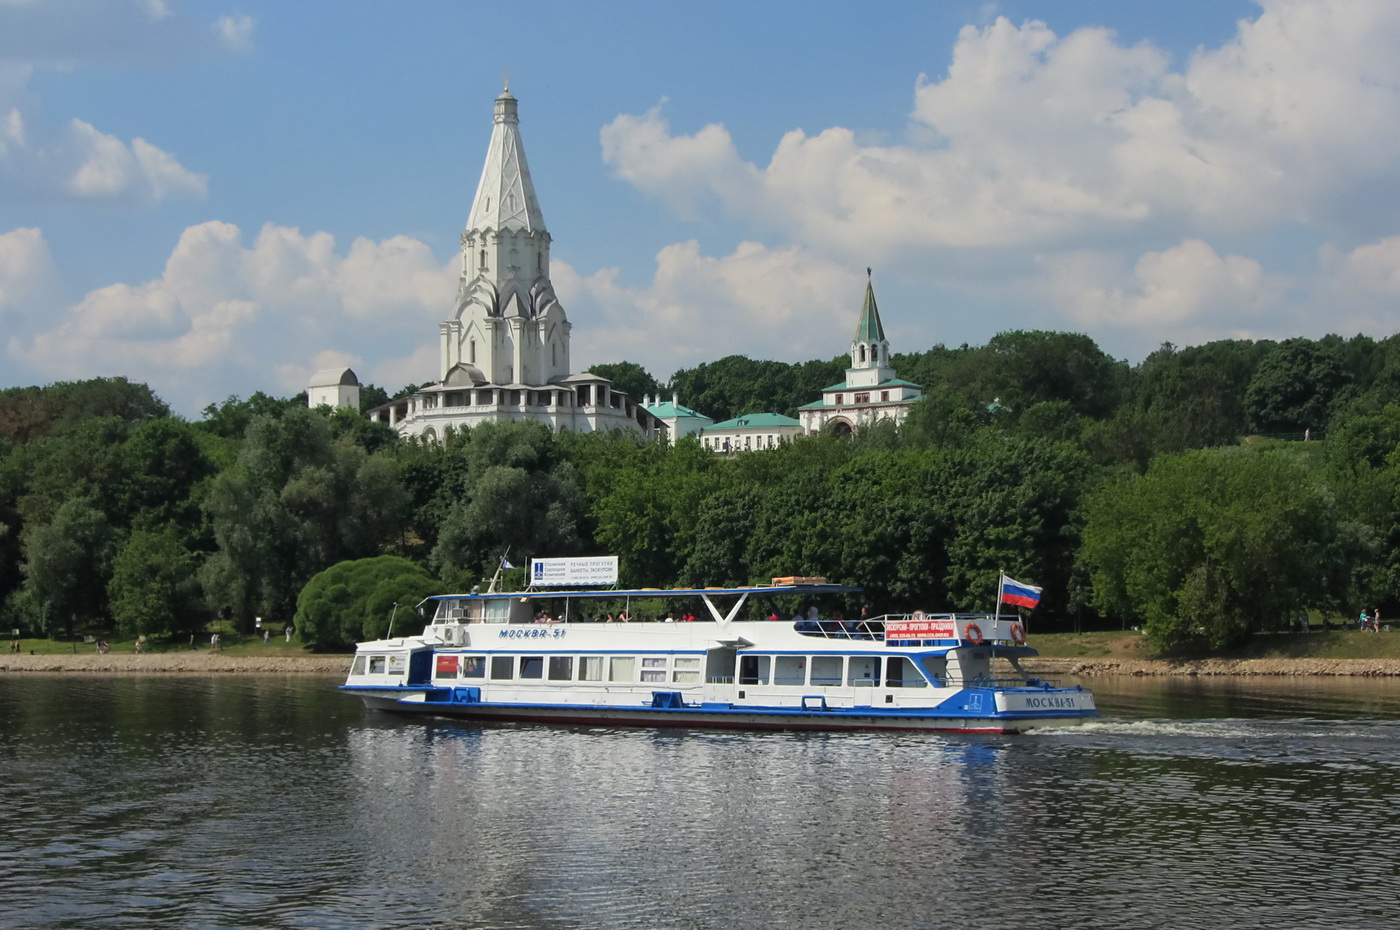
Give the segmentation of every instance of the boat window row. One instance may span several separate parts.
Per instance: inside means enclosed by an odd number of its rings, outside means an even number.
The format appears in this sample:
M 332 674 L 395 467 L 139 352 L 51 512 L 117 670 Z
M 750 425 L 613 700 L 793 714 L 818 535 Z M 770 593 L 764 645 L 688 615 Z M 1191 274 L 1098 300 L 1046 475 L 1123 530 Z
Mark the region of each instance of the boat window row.
M 926 687 L 930 681 L 940 685 L 946 676 L 946 660 L 941 657 L 923 657 L 922 662 L 907 656 L 769 655 L 745 655 L 738 659 L 738 683 L 743 686 L 793 686 L 816 687 L 858 686 L 896 688 Z
M 698 684 L 701 679 L 703 659 L 699 656 L 665 655 L 658 656 L 480 655 L 439 654 L 436 658 L 435 679 L 442 681 L 465 679 L 504 681 L 594 682 L 671 684 Z
M 439 654 L 435 657 L 434 678 L 439 681 L 534 681 L 633 684 L 700 684 L 704 671 L 704 659 L 699 656 L 673 655 L 495 655 Z M 947 671 L 944 657 L 809 655 L 746 655 L 738 657 L 737 668 L 712 669 L 711 681 L 728 682 L 736 671 L 739 686 L 776 686 L 825 687 L 858 686 L 896 688 L 916 688 L 945 683 Z M 376 674 L 375 660 L 385 657 L 370 656 L 370 674 Z M 353 674 L 363 674 L 358 656 Z M 390 656 L 400 660 L 398 674 L 403 674 L 402 657 Z
M 351 670 L 351 675 L 362 675 L 366 674 L 377 675 L 403 676 L 407 670 L 407 655 L 400 654 L 364 654 L 356 655 Z

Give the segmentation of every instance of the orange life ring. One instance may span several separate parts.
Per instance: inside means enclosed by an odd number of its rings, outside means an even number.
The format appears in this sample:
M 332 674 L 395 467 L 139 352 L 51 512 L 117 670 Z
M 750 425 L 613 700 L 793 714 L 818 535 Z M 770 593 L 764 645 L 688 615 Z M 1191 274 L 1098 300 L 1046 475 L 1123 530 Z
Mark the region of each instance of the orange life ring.
M 975 623 L 970 622 L 965 627 L 963 632 L 966 639 L 975 645 L 980 644 L 983 640 L 982 632 L 979 626 Z
M 1010 624 L 1010 634 L 1012 641 L 1018 645 L 1023 645 L 1026 641 L 1026 634 L 1021 624 L 1019 622 Z

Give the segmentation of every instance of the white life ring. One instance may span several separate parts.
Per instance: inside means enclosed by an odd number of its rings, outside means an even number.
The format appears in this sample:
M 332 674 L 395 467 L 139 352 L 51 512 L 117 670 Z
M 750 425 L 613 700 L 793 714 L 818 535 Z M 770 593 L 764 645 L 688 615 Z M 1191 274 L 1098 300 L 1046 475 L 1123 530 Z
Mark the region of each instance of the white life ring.
M 1018 622 L 1010 624 L 1010 635 L 1013 642 L 1018 645 L 1023 645 L 1026 641 L 1026 634 L 1021 624 Z
M 975 623 L 969 622 L 965 627 L 963 631 L 964 637 L 974 645 L 982 643 L 983 637 L 980 627 Z
M 924 612 L 920 610 L 916 610 L 911 616 L 911 620 L 916 621 L 923 621 L 927 618 Z

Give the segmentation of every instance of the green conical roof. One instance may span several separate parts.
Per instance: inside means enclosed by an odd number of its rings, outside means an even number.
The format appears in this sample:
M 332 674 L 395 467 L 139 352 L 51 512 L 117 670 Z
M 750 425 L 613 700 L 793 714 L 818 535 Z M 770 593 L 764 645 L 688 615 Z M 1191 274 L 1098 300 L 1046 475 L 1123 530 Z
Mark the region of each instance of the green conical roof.
M 860 343 L 877 343 L 886 341 L 873 292 L 873 284 L 869 277 L 869 268 L 868 275 L 867 287 L 854 341 Z

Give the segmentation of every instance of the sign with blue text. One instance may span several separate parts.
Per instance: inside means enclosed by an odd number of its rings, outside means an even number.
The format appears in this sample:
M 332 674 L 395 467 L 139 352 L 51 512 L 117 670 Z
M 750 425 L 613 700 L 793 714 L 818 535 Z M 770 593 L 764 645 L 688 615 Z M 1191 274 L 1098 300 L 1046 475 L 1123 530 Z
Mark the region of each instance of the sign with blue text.
M 563 586 L 592 587 L 616 584 L 618 577 L 618 557 L 614 556 L 531 559 L 530 586 Z

